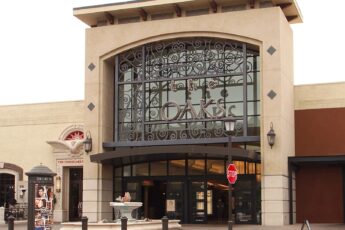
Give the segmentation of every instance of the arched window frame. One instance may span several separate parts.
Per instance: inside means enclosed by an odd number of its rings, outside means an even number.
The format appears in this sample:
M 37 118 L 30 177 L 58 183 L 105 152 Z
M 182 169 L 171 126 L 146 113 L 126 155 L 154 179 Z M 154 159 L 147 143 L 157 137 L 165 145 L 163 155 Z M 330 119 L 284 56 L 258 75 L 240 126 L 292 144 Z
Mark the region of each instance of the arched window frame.
M 115 115 L 114 142 L 111 146 L 133 146 L 158 144 L 199 143 L 224 143 L 228 135 L 235 136 L 232 141 L 258 141 L 260 133 L 260 106 L 259 53 L 257 47 L 241 42 L 215 38 L 204 38 L 198 37 L 162 41 L 148 44 L 126 51 L 115 56 Z M 230 86 L 241 85 L 243 92 L 242 102 L 236 102 L 242 105 L 241 114 L 237 115 L 232 113 L 231 109 L 236 106 L 235 102 L 228 103 L 225 95 L 221 101 L 215 100 L 209 104 L 219 108 L 212 114 L 205 112 L 203 118 L 198 110 L 194 115 L 191 110 L 200 108 L 201 103 L 193 102 L 188 103 L 188 91 L 193 91 L 193 87 L 197 88 L 204 87 L 202 92 L 205 103 L 209 102 L 206 95 L 213 86 L 212 79 L 220 79 L 224 79 L 224 90 L 219 93 L 224 95 L 228 93 L 226 87 Z M 151 92 L 163 87 L 167 91 L 173 91 L 181 87 L 186 93 L 185 104 L 170 102 L 170 104 L 159 104 L 155 111 L 151 111 L 153 99 L 149 96 Z M 224 117 L 234 115 L 237 121 L 235 133 L 228 133 L 224 131 Z M 166 117 L 162 120 L 162 105 L 164 114 L 168 114 L 167 110 L 171 107 L 180 107 L 179 116 Z M 250 131 L 249 119 L 253 119 L 255 132 Z M 226 111 L 225 116 L 216 116 L 223 111 L 218 107 L 224 107 Z M 152 113 L 161 118 L 154 120 L 150 118 Z M 173 83 L 178 81 L 185 83 L 181 86 Z M 219 59 L 221 55 L 224 59 L 223 65 Z M 213 56 L 219 57 L 214 63 Z M 185 74 L 181 73 L 183 68 L 185 68 Z M 176 125 L 181 129 L 176 131 Z M 229 58 L 225 61 L 227 53 Z M 166 98 L 170 97 L 168 92 Z M 200 84 L 200 80 L 205 81 Z

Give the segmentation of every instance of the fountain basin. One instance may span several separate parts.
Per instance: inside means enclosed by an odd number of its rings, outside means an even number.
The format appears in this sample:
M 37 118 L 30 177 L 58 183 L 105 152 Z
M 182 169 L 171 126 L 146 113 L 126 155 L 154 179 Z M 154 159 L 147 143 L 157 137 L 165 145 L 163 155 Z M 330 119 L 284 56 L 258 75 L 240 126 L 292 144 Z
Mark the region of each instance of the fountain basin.
M 118 210 L 121 214 L 121 217 L 127 217 L 128 220 L 135 220 L 132 216 L 132 211 L 136 209 L 141 207 L 143 203 L 141 202 L 110 202 L 110 206 L 114 208 L 115 214 Z
M 130 222 L 128 223 L 127 228 L 129 230 L 162 230 L 162 221 L 160 220 L 152 220 L 148 221 L 136 220 L 138 221 Z M 121 230 L 121 223 L 88 223 L 88 230 Z M 60 230 L 80 230 L 81 228 L 81 222 L 68 222 L 64 223 L 61 223 L 62 227 L 61 226 Z M 181 225 L 179 224 L 180 220 L 169 220 L 168 230 L 179 230 L 181 229 Z

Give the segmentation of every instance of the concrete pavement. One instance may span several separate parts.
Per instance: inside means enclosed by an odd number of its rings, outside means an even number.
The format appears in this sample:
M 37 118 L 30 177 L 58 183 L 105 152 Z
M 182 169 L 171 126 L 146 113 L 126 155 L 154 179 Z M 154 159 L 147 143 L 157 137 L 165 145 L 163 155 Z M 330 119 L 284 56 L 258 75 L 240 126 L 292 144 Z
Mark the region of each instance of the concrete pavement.
M 250 225 L 236 225 L 232 228 L 235 230 L 278 230 L 276 229 L 283 230 L 301 230 L 302 224 L 294 224 L 296 225 L 276 226 L 272 226 Z M 184 230 L 227 230 L 227 226 L 221 225 L 183 225 L 182 228 Z M 345 224 L 311 224 L 311 226 L 312 230 L 345 230 Z M 307 230 L 306 226 L 304 229 Z
M 302 224 L 294 224 L 296 225 L 276 226 L 271 226 L 249 225 L 236 225 L 232 228 L 235 230 L 278 230 L 276 229 L 283 230 L 301 230 L 301 228 Z M 223 225 L 188 225 L 188 224 L 182 226 L 182 230 L 227 230 L 227 226 Z M 311 224 L 311 226 L 312 230 L 345 230 L 345 224 Z M 25 221 L 17 221 L 19 222 L 15 222 L 15 225 L 14 230 L 27 230 L 27 226 Z M 5 224 L 0 224 L 0 230 L 7 230 L 8 228 L 9 227 Z M 59 230 L 61 226 L 57 224 L 53 226 L 53 230 Z

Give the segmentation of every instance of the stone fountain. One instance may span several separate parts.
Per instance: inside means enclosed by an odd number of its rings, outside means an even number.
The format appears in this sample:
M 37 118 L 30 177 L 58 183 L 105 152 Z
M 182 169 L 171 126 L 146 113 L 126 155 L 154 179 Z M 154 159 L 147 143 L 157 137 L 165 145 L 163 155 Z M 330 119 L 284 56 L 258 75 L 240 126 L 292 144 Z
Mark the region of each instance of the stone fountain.
M 119 197 L 115 200 L 118 202 L 110 202 L 110 206 L 114 208 L 115 213 L 118 212 L 120 213 L 121 217 L 127 217 L 128 223 L 127 230 L 162 230 L 162 224 L 161 220 L 148 220 L 150 219 L 142 220 L 137 220 L 132 217 L 132 212 L 142 206 L 142 202 L 131 202 L 130 193 L 126 192 L 124 197 Z M 122 229 L 120 221 L 110 222 L 104 222 L 103 221 L 96 223 L 88 223 L 88 230 L 120 230 Z M 62 223 L 60 230 L 70 230 L 81 229 L 81 222 L 70 222 L 66 223 Z M 179 224 L 180 220 L 169 220 L 169 230 L 181 230 L 181 225 Z
M 132 216 L 132 212 L 142 206 L 142 202 L 131 202 L 131 198 L 129 193 L 127 192 L 126 192 L 124 197 L 118 197 L 116 200 L 119 202 L 110 202 L 110 206 L 114 208 L 115 213 L 120 213 L 121 217 L 127 217 L 128 221 L 132 221 L 135 220 Z

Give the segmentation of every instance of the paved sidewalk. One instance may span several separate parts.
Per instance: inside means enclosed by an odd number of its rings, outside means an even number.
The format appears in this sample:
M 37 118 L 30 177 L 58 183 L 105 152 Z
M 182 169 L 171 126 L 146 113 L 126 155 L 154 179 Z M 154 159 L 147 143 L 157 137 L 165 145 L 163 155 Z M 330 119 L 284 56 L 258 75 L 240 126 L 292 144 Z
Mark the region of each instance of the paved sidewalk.
M 249 225 L 236 225 L 232 228 L 235 230 L 278 230 L 276 229 L 283 230 L 301 230 L 302 224 L 294 224 L 296 225 L 276 226 L 271 226 Z M 214 226 L 208 225 L 183 225 L 182 228 L 184 230 L 227 230 L 227 226 L 221 225 L 212 225 Z M 311 226 L 312 230 L 345 230 L 345 224 L 311 224 Z M 306 230 L 306 226 L 304 229 Z
M 283 230 L 301 230 L 301 228 L 302 224 L 295 224 L 297 225 L 275 226 L 271 226 L 249 225 L 236 225 L 232 228 L 235 230 L 278 230 L 276 229 Z M 181 230 L 227 230 L 227 226 L 223 225 L 183 225 Z M 311 226 L 312 230 L 345 230 L 345 224 L 311 224 Z M 15 222 L 15 225 L 14 230 L 27 230 L 27 226 L 26 222 Z M 7 230 L 8 228 L 9 227 L 5 224 L 0 224 L 0 230 Z M 59 230 L 61 226 L 59 225 L 54 225 L 53 230 Z

